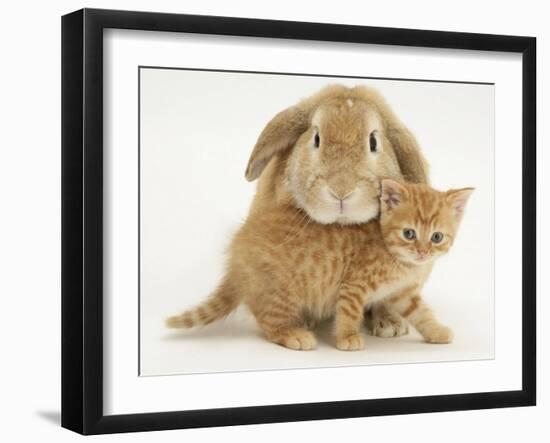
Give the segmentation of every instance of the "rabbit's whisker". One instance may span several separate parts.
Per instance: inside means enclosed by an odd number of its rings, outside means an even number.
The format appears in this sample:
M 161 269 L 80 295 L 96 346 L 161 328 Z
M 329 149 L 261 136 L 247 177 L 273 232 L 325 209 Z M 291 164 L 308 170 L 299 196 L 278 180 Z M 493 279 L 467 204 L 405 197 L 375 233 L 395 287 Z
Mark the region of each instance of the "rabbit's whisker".
M 292 240 L 299 238 L 311 221 L 311 219 L 305 210 L 302 217 L 296 224 L 296 229 L 289 233 L 282 242 L 274 247 L 280 247 L 286 244 Z M 307 222 L 302 225 L 305 220 Z

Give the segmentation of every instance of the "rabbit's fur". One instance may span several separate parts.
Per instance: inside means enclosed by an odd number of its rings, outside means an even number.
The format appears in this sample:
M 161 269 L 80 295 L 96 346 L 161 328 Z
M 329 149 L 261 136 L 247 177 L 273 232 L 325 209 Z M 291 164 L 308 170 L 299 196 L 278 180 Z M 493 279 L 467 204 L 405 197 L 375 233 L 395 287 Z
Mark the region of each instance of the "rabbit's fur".
M 313 335 L 301 327 L 306 322 L 310 323 L 333 314 L 333 307 L 322 294 L 337 291 L 354 243 L 359 241 L 363 224 L 376 217 L 379 211 L 379 178 L 383 176 L 416 183 L 428 183 L 427 165 L 413 135 L 396 117 L 381 95 L 375 90 L 362 86 L 350 88 L 339 85 L 332 85 L 276 115 L 262 131 L 251 155 L 245 174 L 249 181 L 260 178 L 247 220 L 233 239 L 226 274 L 217 291 L 199 307 L 167 320 L 168 327 L 191 327 L 198 324 L 207 324 L 225 316 L 242 302 L 248 305 L 268 339 L 295 349 L 308 349 L 314 346 Z M 377 306 L 373 313 L 377 326 L 386 323 L 395 334 L 405 332 L 400 320 L 383 306 Z M 380 335 L 393 335 L 384 330 Z

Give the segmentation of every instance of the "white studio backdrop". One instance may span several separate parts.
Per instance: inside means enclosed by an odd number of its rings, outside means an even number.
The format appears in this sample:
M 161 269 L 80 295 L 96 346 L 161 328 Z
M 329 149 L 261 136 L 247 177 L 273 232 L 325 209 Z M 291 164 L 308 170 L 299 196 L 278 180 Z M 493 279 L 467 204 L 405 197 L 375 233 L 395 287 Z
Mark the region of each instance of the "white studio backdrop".
M 104 70 L 105 188 L 105 234 L 104 375 L 107 381 L 104 403 L 107 413 L 118 413 L 375 398 L 517 389 L 521 386 L 521 337 L 508 326 L 518 322 L 521 303 L 521 277 L 516 271 L 520 265 L 521 238 L 507 233 L 521 231 L 521 152 L 521 145 L 521 65 L 519 56 L 495 53 L 480 54 L 460 51 L 405 49 L 357 45 L 345 45 L 263 39 L 232 38 L 109 30 L 104 34 L 105 56 Z M 494 105 L 499 111 L 495 124 L 494 143 L 499 147 L 495 152 L 495 219 L 502 221 L 494 225 L 496 283 L 495 290 L 516 295 L 500 299 L 494 304 L 495 320 L 494 360 L 468 360 L 492 357 L 491 336 L 481 345 L 478 355 L 471 355 L 475 336 L 484 326 L 471 321 L 457 347 L 468 361 L 406 365 L 375 365 L 369 367 L 369 377 L 377 378 L 378 384 L 363 384 L 365 358 L 361 354 L 345 356 L 326 345 L 331 359 L 352 359 L 343 363 L 347 368 L 336 368 L 326 362 L 324 351 L 306 355 L 322 367 L 315 369 L 209 373 L 153 377 L 138 377 L 137 230 L 137 66 L 172 66 L 272 72 L 308 72 L 337 75 L 363 75 L 367 65 L 371 77 L 422 78 L 429 72 L 432 79 L 495 82 Z M 464 253 L 476 243 L 467 237 L 491 243 L 491 212 L 482 205 L 491 206 L 491 179 L 482 180 L 483 168 L 490 168 L 492 137 L 478 134 L 476 142 L 488 157 L 475 156 L 487 165 L 469 164 L 467 177 L 449 167 L 434 165 L 433 182 L 442 187 L 480 184 L 479 202 L 472 196 L 473 212 L 487 217 L 486 236 L 477 232 L 473 217 L 463 228 L 456 249 L 447 257 L 450 264 L 454 252 L 460 257 L 460 240 L 464 241 Z M 168 359 L 157 353 L 179 352 L 183 342 L 163 335 L 161 327 L 164 316 L 181 307 L 178 292 L 184 287 L 176 282 L 173 288 L 163 287 L 148 300 L 159 300 L 150 317 L 142 317 L 146 331 L 153 331 L 143 340 L 156 340 L 150 361 L 166 359 L 163 367 L 149 366 L 150 374 L 165 373 Z M 171 373 L 203 371 L 222 361 L 230 361 L 221 370 L 254 369 L 281 360 L 281 352 L 287 359 L 307 357 L 287 357 L 288 352 L 254 337 L 254 346 L 260 346 L 261 358 L 243 363 L 226 357 L 221 359 L 210 349 L 206 360 L 193 367 L 184 357 L 170 356 L 169 366 L 177 369 Z M 304 89 L 316 90 L 318 86 L 299 87 L 256 120 L 257 129 L 248 133 L 235 149 L 243 159 L 225 160 L 222 174 L 227 175 L 232 164 L 231 174 L 241 175 L 250 148 L 267 119 L 302 96 Z M 194 282 L 200 287 L 184 296 L 199 297 L 205 296 L 215 283 L 216 259 L 220 265 L 231 228 L 229 222 L 204 257 L 212 257 L 212 267 L 193 267 L 193 275 L 208 277 Z M 417 133 L 422 144 L 431 145 L 428 159 L 446 164 L 428 130 Z M 414 97 L 399 115 L 415 131 L 421 117 L 411 116 Z M 432 298 L 444 321 L 465 320 L 448 318 L 439 293 L 444 292 L 436 287 Z M 492 300 L 487 293 L 481 293 L 479 301 L 490 317 Z M 243 211 L 247 206 L 254 188 L 241 181 L 249 189 L 236 210 Z M 469 148 L 456 141 L 454 163 Z M 441 354 L 424 359 L 431 361 L 454 360 L 460 357 Z M 159 166 L 160 154 L 149 171 L 162 171 L 167 162 Z M 162 218 L 160 227 L 170 228 L 173 220 Z M 157 185 L 177 175 L 176 171 L 163 176 Z M 491 119 L 492 108 L 488 97 L 486 119 Z M 183 124 L 175 113 L 170 113 L 175 125 Z M 457 296 L 453 309 L 464 309 Z M 228 336 L 223 348 L 235 346 Z M 305 367 L 302 360 L 286 367 Z M 181 278 L 177 271 L 165 282 Z M 195 346 L 191 359 L 196 361 L 199 354 Z M 291 387 L 287 392 L 278 389 L 283 383 Z M 208 340 L 210 348 L 216 346 L 217 338 Z M 393 355 L 385 355 L 385 361 L 395 361 Z M 228 222 L 240 213 L 227 214 Z M 479 124 L 470 119 L 473 132 Z M 468 106 L 462 106 L 460 112 L 468 114 Z M 390 100 L 395 101 L 399 91 L 395 90 Z M 415 356 L 400 361 L 419 361 Z M 474 315 L 466 309 L 461 317 Z M 337 385 L 331 383 L 336 377 L 342 381 Z M 481 119 L 473 106 L 470 112 Z M 151 263 L 161 258 L 156 252 Z M 185 194 L 178 194 L 177 200 L 181 202 Z M 164 104 L 175 106 L 177 99 Z M 222 206 L 234 212 L 235 206 Z M 437 93 L 431 99 L 438 104 Z M 177 161 L 169 169 L 178 168 Z
M 128 0 L 74 2 L 67 0 L 55 0 L 51 2 L 28 1 L 7 3 L 2 13 L 9 18 L 0 29 L 4 64 L 0 76 L 1 99 L 0 110 L 4 123 L 0 136 L 0 179 L 3 210 L 0 226 L 2 234 L 0 291 L 9 309 L 0 325 L 4 361 L 0 369 L 0 410 L 5 420 L 0 433 L 5 440 L 15 442 L 41 439 L 62 442 L 80 441 L 84 439 L 59 427 L 60 395 L 60 52 L 60 16 L 83 6 L 233 16 L 459 31 L 538 36 L 538 61 L 539 227 L 548 224 L 548 187 L 549 156 L 542 152 L 550 99 L 550 88 L 543 87 L 542 79 L 547 77 L 550 55 L 546 5 L 542 2 L 526 0 L 521 5 L 470 0 L 450 4 L 432 0 L 359 3 L 349 0 L 316 3 L 281 0 L 274 2 L 206 0 L 189 2 Z M 542 376 L 539 380 L 539 407 L 350 419 L 132 434 L 94 437 L 95 441 L 169 442 L 182 440 L 205 441 L 276 442 L 312 438 L 320 442 L 336 441 L 346 434 L 368 439 L 390 439 L 425 442 L 440 441 L 443 436 L 450 443 L 484 439 L 510 443 L 534 436 L 544 439 L 548 434 L 547 426 L 549 385 Z M 550 330 L 547 322 L 539 321 L 539 374 L 548 369 L 548 352 L 544 349 Z M 539 256 L 547 263 L 550 238 L 545 230 L 540 230 Z M 543 274 L 539 261 L 539 293 L 548 293 L 548 276 Z M 539 313 L 547 312 L 547 302 L 539 297 Z M 26 33 L 21 28 L 22 16 L 25 22 Z
M 140 375 L 148 375 L 320 367 L 458 360 L 494 358 L 494 85 L 492 85 L 217 72 L 142 68 L 140 72 L 141 236 Z M 329 330 L 324 334 L 317 350 L 313 352 L 294 352 L 274 345 L 263 338 L 251 315 L 244 308 L 220 324 L 181 333 L 165 329 L 164 318 L 201 303 L 221 280 L 229 241 L 246 216 L 256 185 L 246 182 L 243 172 L 255 140 L 265 125 L 276 113 L 325 86 L 333 83 L 370 86 L 382 92 L 396 112 L 416 134 L 431 167 L 432 184 L 442 190 L 469 186 L 476 187 L 458 238 L 449 255 L 439 261 L 425 291 L 425 296 L 442 320 L 453 328 L 457 340 L 447 347 L 424 344 L 417 333 L 398 340 L 370 338 L 362 352 L 342 352 L 335 349 Z

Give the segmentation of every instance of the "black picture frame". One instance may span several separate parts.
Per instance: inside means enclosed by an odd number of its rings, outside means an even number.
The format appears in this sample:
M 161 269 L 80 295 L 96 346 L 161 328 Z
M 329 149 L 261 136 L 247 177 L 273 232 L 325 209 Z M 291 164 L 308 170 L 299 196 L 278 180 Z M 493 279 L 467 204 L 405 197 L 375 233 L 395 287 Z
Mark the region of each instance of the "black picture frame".
M 386 28 L 158 13 L 83 9 L 64 16 L 62 20 L 62 426 L 82 434 L 94 434 L 341 418 L 524 406 L 536 405 L 536 38 L 527 37 Z M 104 415 L 103 408 L 103 147 L 103 30 L 108 28 L 307 40 L 361 43 L 432 48 L 446 48 L 517 53 L 522 55 L 523 76 L 522 119 L 523 228 L 522 237 L 522 390 L 511 391 L 315 403 L 119 415 Z

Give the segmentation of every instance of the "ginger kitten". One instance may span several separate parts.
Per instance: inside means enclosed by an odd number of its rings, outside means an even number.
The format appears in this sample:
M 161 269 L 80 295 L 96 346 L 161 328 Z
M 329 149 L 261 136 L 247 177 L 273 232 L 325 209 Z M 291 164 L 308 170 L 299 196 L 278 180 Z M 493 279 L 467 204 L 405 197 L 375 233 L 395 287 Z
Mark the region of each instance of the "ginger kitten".
M 246 303 L 268 340 L 296 350 L 308 350 L 316 347 L 316 338 L 307 327 L 322 319 L 334 316 L 337 348 L 344 350 L 355 350 L 363 348 L 364 340 L 360 332 L 365 307 L 377 301 L 384 300 L 415 327 L 429 343 L 449 343 L 452 338 L 451 330 L 438 323 L 430 309 L 424 304 L 419 293 L 431 270 L 435 258 L 447 252 L 454 240 L 471 188 L 439 192 L 425 185 L 402 184 L 390 179 L 381 181 L 380 218 L 362 225 L 342 226 L 312 224 L 306 214 L 289 206 L 288 213 L 263 211 L 250 223 L 245 224 L 237 234 L 233 242 L 226 276 L 216 291 L 200 306 L 166 320 L 167 327 L 186 328 L 209 324 L 226 316 L 241 303 Z
M 349 267 L 338 292 L 335 310 L 335 330 L 337 348 L 345 350 L 362 349 L 364 341 L 359 331 L 362 323 L 364 306 L 382 299 L 415 327 L 428 343 L 448 343 L 452 341 L 452 330 L 439 323 L 431 310 L 422 299 L 420 292 L 430 273 L 436 259 L 449 251 L 454 241 L 467 201 L 473 190 L 469 188 L 440 192 L 422 184 L 404 184 L 385 178 L 381 183 L 381 204 L 379 221 L 369 223 L 365 230 L 365 237 L 358 248 L 353 265 Z

